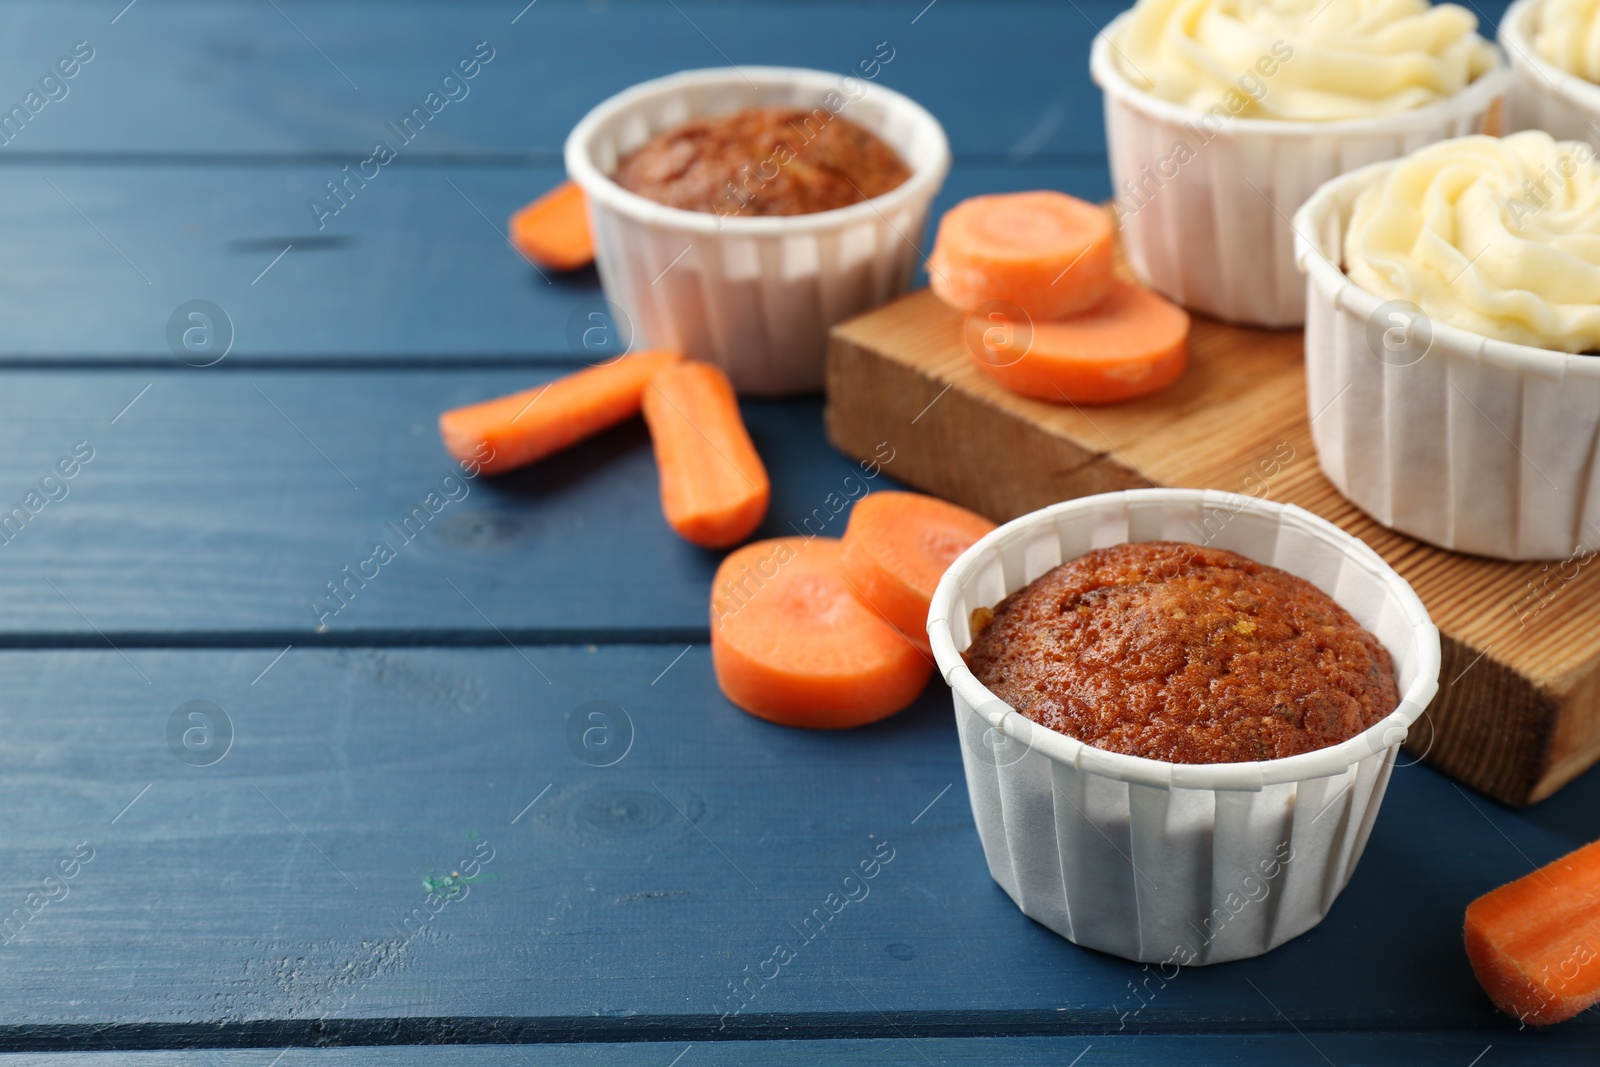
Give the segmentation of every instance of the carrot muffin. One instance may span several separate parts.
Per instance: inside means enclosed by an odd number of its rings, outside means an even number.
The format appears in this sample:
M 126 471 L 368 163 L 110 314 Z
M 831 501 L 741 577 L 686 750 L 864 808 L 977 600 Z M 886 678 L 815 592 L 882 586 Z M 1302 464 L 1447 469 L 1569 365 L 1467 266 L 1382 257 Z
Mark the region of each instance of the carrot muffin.
M 750 108 L 718 117 L 694 120 L 658 135 L 622 159 L 612 178 L 623 188 L 669 207 L 720 215 L 783 216 L 815 213 L 845 207 L 888 192 L 906 182 L 911 170 L 893 149 L 872 133 L 825 108 Z
M 1336 602 L 1308 581 L 1235 553 L 1176 542 L 1148 542 L 1097 550 L 1055 568 L 1000 602 L 965 655 L 974 676 L 999 698 L 1033 721 L 1101 749 L 1174 763 L 1195 764 L 1251 761 L 1287 757 L 1340 743 L 1380 722 L 1400 704 L 1389 652 Z

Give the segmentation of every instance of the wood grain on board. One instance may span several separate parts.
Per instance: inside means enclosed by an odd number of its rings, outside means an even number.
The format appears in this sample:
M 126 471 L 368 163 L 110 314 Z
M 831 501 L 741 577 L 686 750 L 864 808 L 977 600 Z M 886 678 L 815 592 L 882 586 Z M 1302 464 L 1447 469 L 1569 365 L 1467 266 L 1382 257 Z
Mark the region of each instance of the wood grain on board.
M 1155 485 L 1229 490 L 1294 503 L 1334 522 L 1370 543 L 1412 584 L 1442 631 L 1443 659 L 1439 695 L 1407 741 L 1408 751 L 1503 802 L 1520 805 L 1544 798 L 1600 759 L 1600 580 L 1594 568 L 1496 561 L 1448 552 L 1386 529 L 1343 498 L 1320 473 L 1311 441 L 1299 331 L 1260 331 L 1196 317 L 1191 339 L 1191 367 L 1179 384 L 1155 396 L 1122 405 L 1084 408 L 1033 401 L 1005 390 L 977 368 L 961 340 L 961 316 L 925 291 L 836 327 L 828 358 L 828 436 L 843 451 L 864 459 L 887 440 L 896 450 L 890 470 L 899 479 L 1003 521 L 1056 501 L 1099 492 Z

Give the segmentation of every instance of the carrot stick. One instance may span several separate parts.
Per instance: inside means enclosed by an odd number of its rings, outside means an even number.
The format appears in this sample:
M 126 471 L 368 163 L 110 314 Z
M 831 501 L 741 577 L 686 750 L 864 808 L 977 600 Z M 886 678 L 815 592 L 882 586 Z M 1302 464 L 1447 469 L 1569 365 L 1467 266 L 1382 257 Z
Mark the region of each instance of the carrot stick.
M 464 463 L 476 463 L 482 473 L 493 475 L 528 464 L 567 447 L 639 412 L 645 386 L 655 374 L 683 358 L 677 351 L 657 350 L 634 353 L 606 364 L 556 379 L 540 387 L 444 412 L 439 419 L 440 435 L 449 454 Z
M 933 663 L 854 595 L 841 570 L 842 545 L 837 539 L 796 537 L 758 542 L 736 550 L 723 561 L 713 580 L 711 600 L 713 665 L 719 686 L 730 701 L 752 715 L 784 725 L 820 729 L 848 729 L 885 718 L 914 701 L 929 679 Z
M 1026 324 L 969 319 L 966 327 L 968 347 L 979 367 L 1013 392 L 1049 401 L 1096 404 L 1119 402 L 1159 391 L 1174 382 L 1187 367 L 1189 317 L 1181 308 L 1136 285 L 1114 279 L 1103 302 L 1075 318 Z
M 1567 1020 L 1600 1000 L 1600 842 L 1595 842 L 1478 898 L 1467 909 L 1465 919 L 1466 951 L 1477 978 L 1497 1008 L 1535 1026 Z
M 973 197 L 960 203 L 942 217 L 928 266 L 931 288 L 943 301 L 968 312 L 992 300 L 1016 304 L 1035 320 L 1048 320 L 1078 313 L 1096 305 L 1106 294 L 1113 272 L 1113 228 L 1109 215 L 1099 207 L 1058 192 L 1042 191 Z
M 643 397 L 643 413 L 651 433 L 659 472 L 663 513 L 673 529 L 688 541 L 706 548 L 726 548 L 747 538 L 764 519 L 770 498 L 769 478 L 744 426 L 733 388 L 725 374 L 713 364 L 686 361 L 667 368 L 651 379 Z
M 854 505 L 842 541 L 842 568 L 855 593 L 925 653 L 931 652 L 925 630 L 932 595 L 945 570 L 967 548 L 995 526 L 980 515 L 933 497 L 908 492 L 880 491 L 867 496 Z
M 559 271 L 575 270 L 592 262 L 594 257 L 593 242 L 586 211 L 586 199 L 580 187 L 570 180 L 565 181 L 515 213 L 510 219 L 510 240 L 516 249 L 534 263 Z

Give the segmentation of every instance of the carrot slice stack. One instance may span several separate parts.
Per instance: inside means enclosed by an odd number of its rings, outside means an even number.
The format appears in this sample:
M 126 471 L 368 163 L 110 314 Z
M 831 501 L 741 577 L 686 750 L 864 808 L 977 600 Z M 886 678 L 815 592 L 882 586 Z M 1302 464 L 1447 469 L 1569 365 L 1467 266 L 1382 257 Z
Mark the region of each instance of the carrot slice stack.
M 1497 1008 L 1532 1025 L 1547 1025 L 1572 1017 L 1600 1000 L 1600 842 L 1595 842 L 1475 900 L 1465 912 L 1465 948 L 1477 978 Z
M 447 451 L 462 463 L 476 463 L 483 474 L 498 474 L 541 459 L 638 413 L 646 384 L 661 370 L 683 359 L 680 353 L 669 349 L 633 353 L 614 361 L 555 380 L 541 387 L 444 412 L 439 419 L 440 434 Z
M 933 665 L 896 630 L 854 595 L 841 567 L 842 545 L 837 539 L 795 537 L 758 542 L 737 549 L 725 559 L 714 576 L 711 601 L 713 666 L 720 687 L 729 700 L 752 715 L 784 725 L 820 729 L 846 729 L 883 719 L 913 702 L 927 683 Z
M 1161 390 L 1181 376 L 1188 362 L 1189 316 L 1182 308 L 1141 287 L 1114 278 L 1104 299 L 1093 308 L 1072 318 L 1055 321 L 1038 321 L 1009 330 L 987 329 L 984 324 L 969 323 L 968 330 L 985 329 L 981 341 L 969 337 L 969 349 L 980 368 L 1014 392 L 1048 401 L 1096 404 L 1124 401 Z
M 725 374 L 711 363 L 684 362 L 661 371 L 648 383 L 643 400 L 643 414 L 650 429 L 659 471 L 663 512 L 670 526 L 688 541 L 707 548 L 727 547 L 745 539 L 762 523 L 771 496 L 768 476 L 743 423 L 734 390 Z
M 1040 191 L 973 197 L 958 204 L 942 217 L 928 266 L 932 290 L 950 305 L 969 312 L 992 300 L 1015 304 L 1035 320 L 1059 318 L 1089 309 L 1104 297 L 1111 281 L 1113 262 L 1113 227 L 1108 214 L 1099 207 L 1058 192 Z
M 556 271 L 571 271 L 585 266 L 594 260 L 594 248 L 586 210 L 586 199 L 580 187 L 569 179 L 515 213 L 510 220 L 510 239 L 515 248 L 531 261 Z
M 842 568 L 855 593 L 925 653 L 930 651 L 926 634 L 926 621 L 936 584 L 958 555 L 995 527 L 993 523 L 979 515 L 934 497 L 909 492 L 881 491 L 866 496 L 853 507 L 842 541 Z

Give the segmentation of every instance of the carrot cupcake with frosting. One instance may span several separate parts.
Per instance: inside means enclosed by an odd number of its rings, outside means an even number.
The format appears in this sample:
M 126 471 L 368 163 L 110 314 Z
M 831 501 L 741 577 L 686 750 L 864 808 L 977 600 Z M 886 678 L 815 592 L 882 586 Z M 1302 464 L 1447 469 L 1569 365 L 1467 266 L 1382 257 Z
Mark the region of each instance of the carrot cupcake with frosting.
M 1504 91 L 1505 75 L 1496 49 L 1477 33 L 1478 19 L 1465 7 L 1414 0 L 1141 0 L 1097 37 L 1090 66 L 1104 91 L 1112 174 L 1130 262 L 1146 283 L 1183 303 L 1226 319 L 1270 326 L 1298 325 L 1304 317 L 1304 293 L 1294 265 L 1288 218 L 1318 185 L 1355 165 L 1398 156 L 1413 146 L 1483 129 Z
M 1324 185 L 1296 217 L 1300 260 L 1309 277 L 1306 353 L 1311 426 L 1323 470 L 1345 495 L 1386 525 L 1447 548 L 1507 559 L 1557 559 L 1593 554 L 1600 541 L 1600 369 L 1600 346 L 1600 165 L 1587 142 L 1558 141 L 1542 131 L 1525 131 L 1503 138 L 1472 136 L 1429 145 L 1402 159 L 1364 168 Z
M 1509 111 L 1509 129 L 1543 129 L 1559 139 L 1580 139 L 1600 145 L 1600 0 L 1521 0 L 1510 7 L 1501 21 L 1499 39 L 1508 54 L 1513 74 Z

